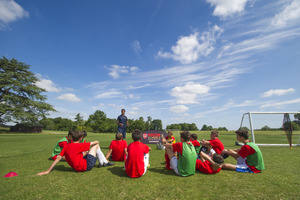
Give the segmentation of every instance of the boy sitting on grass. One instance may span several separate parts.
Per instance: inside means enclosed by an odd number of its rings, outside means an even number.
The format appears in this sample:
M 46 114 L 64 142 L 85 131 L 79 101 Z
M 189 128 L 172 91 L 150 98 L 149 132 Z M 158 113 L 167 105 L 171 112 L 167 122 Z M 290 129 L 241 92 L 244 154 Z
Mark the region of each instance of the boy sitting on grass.
M 209 140 L 201 140 L 201 145 L 207 148 L 210 144 L 213 149 L 217 154 L 221 154 L 224 149 L 224 145 L 222 143 L 218 138 L 219 132 L 216 130 L 212 130 L 210 136 L 211 139 Z
M 182 141 L 174 144 L 168 143 L 167 142 L 163 137 L 163 143 L 165 147 L 165 151 L 168 155 L 170 160 L 171 169 L 173 169 L 176 174 L 183 177 L 188 176 L 195 174 L 195 169 L 197 157 L 197 155 L 194 147 L 190 141 L 190 133 L 187 131 L 185 131 L 180 133 L 180 140 Z M 178 152 L 178 160 L 176 156 L 174 152 Z
M 212 158 L 208 155 L 201 151 L 200 154 L 200 159 L 197 159 L 196 164 L 196 170 L 198 170 L 206 174 L 214 174 L 219 173 L 222 167 L 223 161 L 224 163 L 224 158 L 219 154 L 213 154 Z
M 236 170 L 234 171 L 241 172 L 260 173 L 261 171 L 265 169 L 263 158 L 262 154 L 258 146 L 249 140 L 248 141 L 249 134 L 248 136 L 248 131 L 244 129 L 240 129 L 235 132 L 236 134 L 237 141 L 244 143 L 244 144 L 240 149 L 230 150 L 224 150 L 223 153 L 225 153 L 231 156 L 237 160 L 237 165 L 229 164 L 227 163 L 222 166 L 223 169 Z
M 61 152 L 57 157 L 48 170 L 37 174 L 38 175 L 42 175 L 49 174 L 55 165 L 60 161 L 61 157 L 65 156 L 65 158 L 68 164 L 74 169 L 78 172 L 83 172 L 91 170 L 94 166 L 97 160 L 96 155 L 98 158 L 100 163 L 104 163 L 103 165 L 107 166 L 111 166 L 115 164 L 108 162 L 107 161 L 104 156 L 100 149 L 98 141 L 91 142 L 87 143 L 80 143 L 80 142 L 83 138 L 83 132 L 71 130 L 70 133 L 73 140 L 73 143 L 69 143 L 63 148 Z M 83 152 L 84 152 L 88 150 L 88 154 L 84 157 L 83 156 Z
M 71 131 L 69 131 L 68 135 L 65 137 L 59 140 L 57 144 L 56 144 L 54 148 L 51 156 L 52 160 L 56 160 L 57 156 L 61 153 L 61 151 L 66 144 L 67 146 L 67 144 L 72 142 Z M 63 158 L 62 156 L 61 160 L 65 160 L 64 156 Z
M 173 135 L 173 132 L 172 131 L 168 131 L 168 136 L 165 137 L 165 139 L 166 139 L 168 143 L 172 143 L 172 144 L 176 143 L 175 138 Z M 165 168 L 171 170 L 170 165 L 170 161 L 169 157 L 167 153 L 165 153 L 165 160 L 166 164 Z M 177 156 L 176 152 L 175 151 L 175 156 Z
M 128 150 L 128 155 L 126 160 L 125 163 L 125 171 L 128 176 L 132 178 L 137 178 L 142 176 L 146 173 L 149 162 L 149 152 L 151 148 L 141 142 L 140 141 L 142 137 L 142 131 L 135 129 L 132 134 L 132 138 L 134 142 L 128 145 L 127 152 Z
M 200 152 L 201 145 L 199 140 L 197 140 L 198 138 L 197 134 L 191 134 L 191 136 L 190 140 L 194 146 L 197 154 L 198 156 Z
M 123 140 L 123 134 L 119 132 L 118 132 L 115 137 L 115 140 L 112 141 L 109 147 L 109 150 L 106 156 L 106 159 L 109 160 L 109 156 L 111 155 L 111 159 L 114 161 L 124 161 L 126 160 L 127 152 L 127 144 L 126 140 Z

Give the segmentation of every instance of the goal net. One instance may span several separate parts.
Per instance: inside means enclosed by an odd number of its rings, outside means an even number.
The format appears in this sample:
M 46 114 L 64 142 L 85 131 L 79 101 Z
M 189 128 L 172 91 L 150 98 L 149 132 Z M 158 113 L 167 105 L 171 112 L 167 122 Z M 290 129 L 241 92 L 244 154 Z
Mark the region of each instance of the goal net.
M 243 114 L 241 122 L 240 128 L 247 129 L 249 132 L 249 140 L 250 140 L 258 145 L 271 146 L 300 146 L 300 131 L 293 130 L 292 135 L 287 135 L 283 126 L 285 122 L 283 117 L 288 114 L 292 122 L 296 120 L 294 116 L 296 114 L 300 114 L 300 112 L 248 112 Z M 292 141 L 292 137 L 294 138 Z

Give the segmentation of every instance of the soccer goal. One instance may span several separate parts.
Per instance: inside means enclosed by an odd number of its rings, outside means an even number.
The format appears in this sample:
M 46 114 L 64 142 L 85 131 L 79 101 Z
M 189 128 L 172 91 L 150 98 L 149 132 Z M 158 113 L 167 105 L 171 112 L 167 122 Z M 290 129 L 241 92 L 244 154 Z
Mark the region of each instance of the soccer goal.
M 251 136 L 250 140 L 258 145 L 265 146 L 300 146 L 300 131 L 292 131 L 292 121 L 295 121 L 294 114 L 300 114 L 300 112 L 248 112 L 243 114 L 241 122 L 240 127 L 248 130 L 251 132 Z M 294 141 L 292 141 L 292 136 L 294 136 Z M 257 138 L 254 137 L 257 136 Z

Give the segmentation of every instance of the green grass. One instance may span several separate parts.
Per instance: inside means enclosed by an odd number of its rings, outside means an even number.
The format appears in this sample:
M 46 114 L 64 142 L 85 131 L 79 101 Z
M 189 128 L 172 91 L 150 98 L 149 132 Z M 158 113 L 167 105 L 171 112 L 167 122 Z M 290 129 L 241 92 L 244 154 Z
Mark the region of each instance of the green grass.
M 90 172 L 77 173 L 65 162 L 60 162 L 49 175 L 39 176 L 34 175 L 49 168 L 52 162 L 49 158 L 53 148 L 57 141 L 66 135 L 66 132 L 58 132 L 54 134 L 49 132 L 40 134 L 0 134 L 0 199 L 299 199 L 300 193 L 299 187 L 300 183 L 300 147 L 266 147 L 260 147 L 264 157 L 266 169 L 260 174 L 238 173 L 231 171 L 223 170 L 219 173 L 214 175 L 208 175 L 197 172 L 192 176 L 183 178 L 175 175 L 175 173 L 164 169 L 164 151 L 157 150 L 155 145 L 148 145 L 153 149 L 150 153 L 150 167 L 143 177 L 135 179 L 127 177 L 123 168 L 125 162 L 116 162 L 113 167 L 99 168 L 95 167 Z M 114 138 L 114 134 L 98 134 L 88 133 L 87 141 L 99 140 L 102 151 L 106 154 L 110 143 Z M 287 143 L 285 134 L 259 133 L 256 137 L 261 143 L 282 142 Z M 234 132 L 225 132 L 219 137 L 224 144 L 225 148 L 234 148 L 235 136 Z M 20 176 L 9 178 L 3 178 L 4 175 L 12 171 L 16 172 Z M 209 137 L 209 132 L 197 132 L 200 139 Z M 234 159 L 228 158 L 225 162 L 235 163 Z M 131 142 L 129 133 L 127 143 Z M 298 136 L 293 139 L 298 141 Z M 180 137 L 176 136 L 177 142 Z

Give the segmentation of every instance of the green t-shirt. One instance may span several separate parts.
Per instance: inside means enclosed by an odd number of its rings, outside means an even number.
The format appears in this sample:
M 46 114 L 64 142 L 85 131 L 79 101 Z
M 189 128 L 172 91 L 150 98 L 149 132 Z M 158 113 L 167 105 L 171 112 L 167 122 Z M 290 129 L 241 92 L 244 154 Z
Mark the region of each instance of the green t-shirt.
M 60 140 L 58 142 L 54 148 L 53 152 L 52 153 L 51 157 L 58 155 L 59 155 L 62 149 L 63 148 L 59 146 L 60 141 L 61 142 L 66 142 L 64 141 L 68 142 L 67 137 L 65 137 Z
M 265 168 L 262 154 L 258 146 L 252 142 L 247 142 L 246 145 L 248 145 L 254 149 L 255 151 L 255 153 L 247 156 L 247 164 L 250 166 L 255 166 L 256 169 L 260 170 L 264 170 Z
M 177 166 L 179 174 L 182 176 L 189 176 L 195 174 L 196 161 L 197 157 L 197 155 L 194 146 L 185 142 L 182 142 L 182 156 L 179 152 L 178 164 Z

